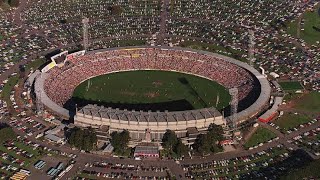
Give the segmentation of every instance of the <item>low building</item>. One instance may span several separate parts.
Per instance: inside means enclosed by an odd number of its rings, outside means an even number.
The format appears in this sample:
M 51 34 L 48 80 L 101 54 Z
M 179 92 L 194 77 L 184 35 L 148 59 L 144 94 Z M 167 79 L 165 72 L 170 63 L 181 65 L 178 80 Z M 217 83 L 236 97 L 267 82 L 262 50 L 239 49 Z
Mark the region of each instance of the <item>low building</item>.
M 273 72 L 271 72 L 270 75 L 274 78 L 279 78 L 280 77 L 277 73 Z
M 281 105 L 283 98 L 284 97 L 276 97 L 274 101 L 274 102 L 273 106 L 258 118 L 259 120 L 260 121 L 266 123 L 270 121 L 278 115 L 278 109 L 279 105 Z
M 64 142 L 64 138 L 62 138 L 52 134 L 49 134 L 45 135 L 45 138 L 49 140 L 58 144 L 63 143 Z
M 154 158 L 159 158 L 159 148 L 160 147 L 156 146 L 150 144 L 150 145 L 145 144 L 147 145 L 139 145 L 135 147 L 134 156 L 135 157 Z
M 105 148 L 104 148 L 102 152 L 105 154 L 111 154 L 113 152 L 114 148 L 111 144 L 112 143 L 108 143 Z

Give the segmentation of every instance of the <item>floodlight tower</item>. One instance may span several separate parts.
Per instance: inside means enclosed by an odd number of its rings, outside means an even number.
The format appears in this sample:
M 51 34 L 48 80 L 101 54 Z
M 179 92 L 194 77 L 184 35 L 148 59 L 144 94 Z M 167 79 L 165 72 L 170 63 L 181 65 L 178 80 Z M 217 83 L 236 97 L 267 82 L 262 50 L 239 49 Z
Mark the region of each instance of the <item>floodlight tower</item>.
M 89 18 L 84 18 L 83 20 L 82 18 L 83 28 L 83 46 L 85 51 L 87 51 L 89 44 L 89 39 L 88 32 L 89 24 L 88 26 L 89 22 Z
M 238 108 L 238 88 L 233 88 L 229 89 L 229 91 L 230 94 L 232 99 L 230 103 L 230 109 L 231 107 L 230 114 L 230 121 L 232 124 L 232 128 L 230 129 L 235 130 L 237 126 L 237 122 L 236 115 Z
M 253 66 L 256 59 L 255 58 L 255 38 L 254 31 L 251 29 L 248 30 L 249 34 L 249 44 L 248 55 L 250 66 Z

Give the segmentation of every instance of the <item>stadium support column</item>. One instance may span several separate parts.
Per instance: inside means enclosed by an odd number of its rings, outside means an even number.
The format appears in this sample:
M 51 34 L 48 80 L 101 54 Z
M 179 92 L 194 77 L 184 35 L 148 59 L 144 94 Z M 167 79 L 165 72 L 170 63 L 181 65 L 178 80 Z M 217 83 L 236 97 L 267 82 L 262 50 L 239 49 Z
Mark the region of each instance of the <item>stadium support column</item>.
M 238 89 L 236 88 L 233 88 L 229 89 L 229 91 L 230 94 L 232 99 L 230 103 L 230 123 L 232 127 L 230 128 L 234 130 L 237 128 L 237 120 L 236 116 L 238 108 Z
M 38 115 L 42 116 L 43 114 L 43 108 L 44 110 L 43 104 L 41 99 L 42 93 L 42 91 L 40 90 L 36 90 L 38 91 L 37 94 L 36 99 L 37 111 Z
M 89 41 L 88 30 L 89 24 L 88 26 L 89 22 L 89 18 L 85 18 L 82 20 L 83 26 L 83 47 L 86 52 L 89 46 Z
M 249 54 L 248 55 L 250 66 L 254 67 L 253 66 L 256 59 L 255 58 L 255 38 L 254 31 L 251 29 L 248 30 L 249 34 L 249 44 L 248 48 L 249 46 L 248 52 Z
M 42 92 L 43 94 L 42 90 L 38 89 L 36 91 L 36 101 L 37 111 L 38 115 L 42 116 L 43 114 L 44 106 L 42 102 Z M 42 78 L 42 74 L 40 74 L 40 78 Z

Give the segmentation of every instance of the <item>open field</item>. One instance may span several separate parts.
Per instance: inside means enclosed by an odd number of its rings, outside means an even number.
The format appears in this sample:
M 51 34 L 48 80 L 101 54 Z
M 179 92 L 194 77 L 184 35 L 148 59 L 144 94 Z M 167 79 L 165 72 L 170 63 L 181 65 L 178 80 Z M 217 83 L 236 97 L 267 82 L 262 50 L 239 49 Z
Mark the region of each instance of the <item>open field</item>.
M 241 57 L 241 55 L 245 53 L 241 51 L 232 49 L 233 48 L 226 48 L 222 46 L 212 44 L 208 43 L 200 42 L 189 41 L 185 41 L 181 43 L 180 42 L 180 46 L 198 50 L 202 50 L 207 51 L 224 55 L 229 56 L 241 61 L 245 62 L 249 61 L 246 59 Z
M 295 109 L 306 112 L 307 113 L 311 113 L 320 114 L 320 93 L 318 92 L 311 92 L 311 93 L 304 95 L 299 99 L 298 99 L 293 107 Z
M 25 71 L 30 71 L 31 69 L 35 70 L 45 63 L 46 60 L 44 59 L 37 59 L 33 61 L 32 61 L 26 65 L 25 69 L 27 70 Z
M 301 38 L 307 42 L 309 44 L 314 44 L 318 41 L 320 41 L 320 17 L 318 13 L 318 9 L 320 8 L 320 4 L 313 10 L 315 11 L 308 11 L 304 13 L 302 19 L 301 18 L 302 23 L 300 28 L 305 30 L 300 30 L 300 38 Z M 288 25 L 287 32 L 292 35 L 292 36 L 297 37 L 297 28 L 299 27 L 298 22 L 298 20 L 294 20 L 294 21 L 289 23 Z
M 17 84 L 19 80 L 19 76 L 18 75 L 14 75 L 16 76 L 13 76 L 9 78 L 7 83 L 4 86 L 2 90 L 1 97 L 3 100 L 7 102 L 8 106 L 11 106 L 10 94 L 15 85 Z
M 230 100 L 230 96 L 228 92 L 224 87 L 213 81 L 195 76 L 176 72 L 154 71 L 132 71 L 130 72 L 125 72 L 99 76 L 86 81 L 79 85 L 74 92 L 74 100 L 81 104 L 82 99 L 88 101 L 86 102 L 101 104 L 106 106 L 123 108 L 124 109 L 147 110 L 167 110 L 171 111 L 188 110 L 216 106 L 217 99 L 217 95 L 219 95 L 219 102 L 217 108 L 220 109 L 227 106 Z
M 285 113 L 284 115 L 277 119 L 276 119 L 274 123 L 280 127 L 282 131 L 286 132 L 288 130 L 292 130 L 293 128 L 297 128 L 299 125 L 307 123 L 312 120 L 310 118 L 304 115 L 300 114 Z
M 310 179 L 308 178 L 309 176 L 311 180 L 312 179 L 311 177 L 315 178 L 316 177 L 320 177 L 320 170 L 319 172 L 320 166 L 320 160 L 317 160 L 313 161 L 309 164 L 298 169 L 293 169 L 295 170 L 291 171 L 284 176 L 279 179 L 284 180 L 292 180 L 305 179 L 303 178 Z
M 280 85 L 284 91 L 292 91 L 299 90 L 303 89 L 302 84 L 301 86 L 300 82 L 294 81 L 292 82 L 279 82 Z
M 259 127 L 256 131 L 244 145 L 245 148 L 253 147 L 260 144 L 260 143 L 264 143 L 276 137 L 276 134 L 275 134 L 269 130 L 265 128 Z

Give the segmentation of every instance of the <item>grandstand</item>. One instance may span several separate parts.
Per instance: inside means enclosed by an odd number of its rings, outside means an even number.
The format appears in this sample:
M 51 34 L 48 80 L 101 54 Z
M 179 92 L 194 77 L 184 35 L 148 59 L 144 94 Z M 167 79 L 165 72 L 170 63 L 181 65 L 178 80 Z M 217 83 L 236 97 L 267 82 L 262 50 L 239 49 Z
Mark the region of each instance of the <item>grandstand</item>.
M 260 73 L 250 66 L 237 60 L 220 55 L 203 51 L 195 51 L 190 49 L 163 47 L 130 47 L 126 48 L 118 48 L 89 51 L 85 55 L 76 57 L 67 61 L 63 67 L 56 66 L 52 68 L 46 73 L 42 73 L 37 79 L 35 85 L 36 92 L 43 92 L 37 94 L 48 108 L 66 117 L 74 118 L 75 124 L 81 126 L 91 126 L 96 127 L 105 126 L 109 126 L 109 131 L 119 131 L 125 129 L 129 130 L 133 139 L 140 139 L 144 136 L 146 129 L 150 129 L 152 138 L 157 139 L 161 138 L 163 133 L 168 129 L 175 130 L 179 137 L 184 137 L 187 133 L 186 129 L 189 127 L 195 127 L 200 130 L 205 130 L 211 123 L 224 124 L 225 120 L 221 113 L 212 107 L 198 110 L 173 112 L 129 111 L 125 109 L 111 108 L 93 105 L 88 105 L 75 112 L 66 108 L 75 88 L 80 84 L 90 78 L 106 74 L 125 71 L 146 70 L 156 70 L 173 71 L 185 73 L 209 79 L 217 82 L 227 89 L 234 88 L 238 88 L 239 112 L 234 116 L 239 123 L 256 115 L 267 103 L 269 99 L 271 89 L 267 80 Z

